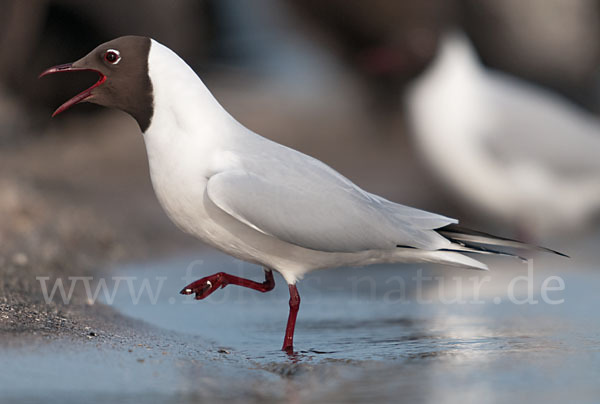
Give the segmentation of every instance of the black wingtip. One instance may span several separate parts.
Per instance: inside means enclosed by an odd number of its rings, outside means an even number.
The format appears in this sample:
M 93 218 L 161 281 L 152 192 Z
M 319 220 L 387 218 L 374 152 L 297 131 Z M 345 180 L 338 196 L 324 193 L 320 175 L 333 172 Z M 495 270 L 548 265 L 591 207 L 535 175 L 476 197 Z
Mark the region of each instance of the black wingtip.
M 537 248 L 543 251 L 556 254 L 557 255 L 570 259 L 571 257 L 568 255 L 558 251 L 544 247 L 540 247 L 538 246 Z
M 466 240 L 466 241 L 473 242 L 480 244 L 496 245 L 500 246 L 524 249 L 531 249 L 555 254 L 567 258 L 572 258 L 568 255 L 563 253 L 549 248 L 533 245 L 517 240 L 498 236 L 476 230 L 469 229 L 456 224 L 451 224 L 436 230 L 441 234 L 446 237 L 454 238 L 465 242 L 464 236 L 476 237 Z M 475 239 L 480 238 L 479 240 Z

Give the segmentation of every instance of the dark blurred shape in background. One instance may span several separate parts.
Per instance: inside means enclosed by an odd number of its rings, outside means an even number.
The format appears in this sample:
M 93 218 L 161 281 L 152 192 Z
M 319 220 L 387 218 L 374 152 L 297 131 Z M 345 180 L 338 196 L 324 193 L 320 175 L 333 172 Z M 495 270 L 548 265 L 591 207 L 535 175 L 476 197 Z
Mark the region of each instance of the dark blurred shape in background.
M 35 79 L 43 69 L 51 65 L 77 60 L 101 43 L 119 36 L 132 34 L 156 37 L 169 46 L 177 50 L 180 55 L 195 64 L 207 53 L 207 40 L 210 29 L 210 21 L 207 17 L 206 2 L 194 0 L 184 0 L 166 3 L 159 0 L 140 0 L 122 1 L 114 0 L 92 1 L 62 0 L 3 0 L 0 18 L 0 77 L 2 85 L 29 107 L 43 107 L 46 113 L 54 105 L 59 104 L 85 85 L 86 81 L 76 79 L 72 84 L 57 80 L 42 84 Z
M 599 108 L 600 58 L 600 7 L 599 0 L 535 0 L 531 1 L 461 0 L 454 1 L 432 0 L 406 2 L 345 0 L 289 0 L 327 38 L 325 42 L 338 52 L 366 78 L 383 99 L 392 99 L 400 87 L 422 70 L 433 57 L 440 34 L 449 27 L 461 27 L 472 37 L 484 63 L 489 66 L 547 86 L 572 98 L 585 107 L 592 109 Z
M 456 11 L 454 2 L 441 0 L 407 1 L 396 1 L 378 0 L 365 2 L 360 0 L 332 0 L 328 1 L 310 0 L 289 0 L 321 34 L 323 41 L 338 53 L 361 77 L 365 79 L 374 92 L 376 108 L 381 108 L 388 112 L 395 107 L 398 101 L 398 93 L 407 82 L 421 71 L 434 56 L 438 37 L 451 22 Z
M 282 2 L 262 0 L 252 2 L 183 0 L 166 4 L 157 0 L 108 1 L 44 0 L 5 0 L 0 18 L 0 81 L 5 89 L 31 105 L 47 106 L 57 104 L 72 92 L 64 84 L 54 80 L 41 86 L 34 78 L 43 68 L 58 61 L 69 61 L 80 57 L 101 42 L 126 34 L 148 35 L 154 37 L 173 49 L 195 68 L 215 62 L 244 65 L 260 57 L 273 58 L 265 52 L 265 36 L 282 33 L 286 25 L 342 60 L 364 80 L 373 93 L 375 110 L 394 112 L 403 86 L 426 67 L 435 54 L 439 35 L 449 27 L 460 25 L 469 34 L 485 64 L 549 87 L 569 97 L 589 109 L 597 108 L 600 56 L 600 2 L 596 0 L 533 0 L 529 1 L 459 0 L 455 1 L 433 0 L 396 2 L 380 0 L 366 2 L 358 0 L 289 0 Z M 267 24 L 277 25 L 280 14 L 295 14 L 300 24 L 282 24 L 274 31 L 263 23 L 270 12 Z M 271 37 L 271 43 L 277 43 L 278 37 Z M 82 85 L 78 80 L 72 88 Z M 293 52 L 293 42 L 287 50 Z
M 464 0 L 464 24 L 466 32 L 472 37 L 482 60 L 487 65 L 548 87 L 569 97 L 588 109 L 600 111 L 600 0 L 501 0 Z

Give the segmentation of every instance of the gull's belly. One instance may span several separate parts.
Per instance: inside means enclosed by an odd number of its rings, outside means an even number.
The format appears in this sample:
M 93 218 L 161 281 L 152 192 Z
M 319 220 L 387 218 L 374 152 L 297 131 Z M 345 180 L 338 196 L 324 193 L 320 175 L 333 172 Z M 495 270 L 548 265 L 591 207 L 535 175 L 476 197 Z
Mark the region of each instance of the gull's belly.
M 244 260 L 261 264 L 265 264 L 265 253 L 259 248 L 254 247 L 246 239 L 253 237 L 242 230 L 246 226 L 240 223 L 212 204 L 205 193 L 208 180 L 205 176 L 194 176 L 194 178 L 186 178 L 185 173 L 177 170 L 166 171 L 162 169 L 152 169 L 152 163 L 150 171 L 153 187 L 158 200 L 168 216 L 178 228 L 187 233 L 196 237 L 205 243 L 228 254 Z
M 212 226 L 209 219 L 203 202 L 207 181 L 205 177 L 194 178 L 193 180 L 187 180 L 181 173 L 174 170 L 167 174 L 163 170 L 153 169 L 151 164 L 151 178 L 157 199 L 168 216 L 178 228 L 187 233 L 195 236 L 206 242 L 212 244 L 210 235 Z

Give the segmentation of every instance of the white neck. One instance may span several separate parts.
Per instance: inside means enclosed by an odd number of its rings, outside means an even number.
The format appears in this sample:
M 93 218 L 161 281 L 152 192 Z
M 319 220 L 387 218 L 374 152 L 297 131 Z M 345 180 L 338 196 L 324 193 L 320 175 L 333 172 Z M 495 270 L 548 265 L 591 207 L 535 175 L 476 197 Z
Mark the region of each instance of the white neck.
M 168 48 L 155 40 L 151 40 L 148 65 L 149 76 L 153 86 L 154 111 L 150 126 L 145 133 L 145 138 L 154 137 L 159 137 L 163 138 L 177 135 L 210 136 L 217 133 L 221 136 L 227 136 L 231 128 L 241 126 L 217 101 L 194 71 L 176 54 Z

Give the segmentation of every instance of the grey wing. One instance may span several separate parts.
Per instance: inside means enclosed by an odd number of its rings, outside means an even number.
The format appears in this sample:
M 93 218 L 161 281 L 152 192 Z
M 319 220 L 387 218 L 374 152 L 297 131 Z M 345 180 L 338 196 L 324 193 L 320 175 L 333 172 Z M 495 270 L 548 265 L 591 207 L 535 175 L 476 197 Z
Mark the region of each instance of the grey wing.
M 302 247 L 321 251 L 336 252 L 352 252 L 375 249 L 392 249 L 399 245 L 432 250 L 449 247 L 450 242 L 432 229 L 456 222 L 456 220 L 396 204 L 365 192 L 328 167 L 314 165 L 303 175 L 281 175 L 281 172 L 270 175 L 264 173 L 260 175 L 241 170 L 234 170 L 218 173 L 210 178 L 207 185 L 207 195 L 218 207 L 238 220 L 263 233 Z

